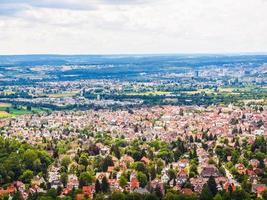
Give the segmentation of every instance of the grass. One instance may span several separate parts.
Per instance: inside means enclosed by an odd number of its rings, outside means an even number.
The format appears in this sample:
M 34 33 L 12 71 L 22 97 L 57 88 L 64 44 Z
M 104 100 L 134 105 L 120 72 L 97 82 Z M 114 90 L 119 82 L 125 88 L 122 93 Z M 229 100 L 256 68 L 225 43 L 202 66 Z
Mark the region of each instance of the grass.
M 13 106 L 9 103 L 1 103 L 0 101 L 0 108 L 5 108 Z
M 144 96 L 157 96 L 170 95 L 171 93 L 172 92 L 160 91 L 147 91 L 145 92 L 133 92 L 127 93 L 127 95 L 132 96 L 139 96 L 137 95 Z
M 2 118 L 11 117 L 12 115 L 11 114 L 6 112 L 7 111 L 0 111 L 0 118 Z
M 67 97 L 71 97 L 75 96 L 78 92 L 68 92 L 66 93 L 60 93 L 52 94 L 48 94 L 48 97 L 53 98 L 58 98 Z
M 39 107 L 32 107 L 31 110 L 26 110 L 28 109 L 24 106 L 20 106 L 22 107 L 16 108 L 12 107 L 12 104 L 5 104 L 1 103 L 0 106 L 0 118 L 4 118 L 9 117 L 23 115 L 27 114 L 38 113 L 46 111 L 48 111 L 51 109 Z
M 217 91 L 214 90 L 216 89 L 205 88 L 207 89 L 199 89 L 195 91 L 185 91 L 185 93 L 190 94 L 192 95 L 201 93 L 212 94 L 228 94 L 237 95 L 241 93 L 246 93 L 252 90 L 254 88 L 252 87 L 219 87 Z

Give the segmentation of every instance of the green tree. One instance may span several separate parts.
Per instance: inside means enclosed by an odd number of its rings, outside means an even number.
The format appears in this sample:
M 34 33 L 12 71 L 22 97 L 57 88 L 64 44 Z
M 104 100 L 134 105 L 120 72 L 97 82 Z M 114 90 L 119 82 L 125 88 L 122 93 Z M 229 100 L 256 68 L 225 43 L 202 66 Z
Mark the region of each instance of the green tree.
M 144 194 L 144 198 L 142 199 L 147 200 L 159 200 L 159 199 L 155 194 L 151 194 L 147 193 L 148 194 Z
M 69 156 L 65 156 L 62 158 L 61 165 L 64 166 L 67 170 L 68 168 L 68 167 L 71 162 L 71 160 Z
M 105 175 L 102 180 L 102 187 L 101 185 L 102 192 L 106 193 L 109 192 L 109 188 L 110 190 L 109 185 L 109 184 L 107 179 Z
M 265 190 L 262 194 L 262 198 L 263 200 L 267 200 L 267 190 Z
M 97 178 L 95 185 L 95 192 L 97 193 L 101 192 L 101 185 L 99 180 Z
M 86 168 L 88 165 L 89 164 L 87 155 L 84 154 L 83 153 L 79 159 L 79 164 L 84 165 Z
M 108 156 L 103 160 L 102 169 L 105 173 L 106 172 L 109 166 L 113 166 L 113 162 L 111 157 L 109 156 Z
M 88 185 L 92 183 L 93 177 L 87 172 L 82 172 L 79 177 L 79 183 L 80 187 Z
M 199 198 L 199 200 L 212 200 L 213 198 L 212 192 L 210 190 L 207 184 L 205 184 Z
M 126 200 L 142 200 L 142 195 L 138 193 L 134 192 L 135 193 L 130 193 L 126 195 Z
M 134 165 L 135 170 L 139 171 L 140 172 L 146 173 L 147 171 L 147 169 L 144 163 L 142 162 L 135 162 Z
M 60 179 L 64 187 L 66 187 L 68 181 L 68 177 L 67 173 L 63 172 L 64 173 L 61 173 Z
M 155 194 L 158 198 L 162 199 L 163 195 L 160 187 L 158 185 L 155 189 Z
M 19 191 L 15 192 L 12 196 L 12 200 L 23 200 L 23 198 L 20 192 Z
M 26 167 L 26 168 L 31 169 L 33 169 L 34 163 L 34 161 L 38 158 L 37 151 L 32 149 L 27 149 L 25 152 L 23 158 L 24 156 L 24 160 Z
M 25 170 L 22 175 L 21 178 L 21 179 L 24 183 L 28 183 L 28 185 L 31 181 L 34 175 L 33 171 L 29 170 Z
M 213 199 L 214 200 L 223 200 L 223 199 L 220 193 L 217 193 Z
M 214 197 L 217 193 L 219 191 L 217 189 L 217 185 L 213 176 L 210 176 L 208 180 L 208 187 Z
M 121 175 L 123 176 L 120 176 L 119 183 L 122 188 L 124 188 L 128 183 L 128 182 L 125 176 Z
M 120 192 L 116 192 L 112 193 L 112 194 L 110 198 L 110 200 L 126 200 L 125 194 Z
M 147 184 L 148 180 L 147 181 L 147 176 L 143 173 L 142 172 L 138 172 L 137 174 L 137 178 L 140 183 L 140 185 L 143 189 Z

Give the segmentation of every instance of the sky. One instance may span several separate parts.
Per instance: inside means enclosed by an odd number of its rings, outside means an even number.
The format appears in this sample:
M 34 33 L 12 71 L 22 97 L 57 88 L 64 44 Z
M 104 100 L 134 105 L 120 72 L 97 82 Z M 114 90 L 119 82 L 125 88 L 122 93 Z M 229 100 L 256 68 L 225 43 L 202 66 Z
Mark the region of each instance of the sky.
M 218 53 L 267 52 L 267 0 L 0 0 L 0 54 L 127 54 L 160 53 Z

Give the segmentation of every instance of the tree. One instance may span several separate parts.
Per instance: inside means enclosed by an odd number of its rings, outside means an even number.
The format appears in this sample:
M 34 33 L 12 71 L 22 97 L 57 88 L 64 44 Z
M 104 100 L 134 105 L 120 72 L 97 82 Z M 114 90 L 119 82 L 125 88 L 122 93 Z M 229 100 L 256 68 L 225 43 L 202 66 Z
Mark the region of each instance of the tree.
M 63 172 L 62 174 L 61 172 L 61 176 L 60 179 L 64 187 L 66 187 L 68 181 L 68 177 L 67 173 Z
M 111 150 L 111 152 L 113 152 L 116 158 L 117 157 L 119 160 L 121 156 L 121 155 L 119 147 L 116 145 L 112 145 Z
M 36 171 L 36 173 L 41 170 L 42 165 L 40 159 L 36 159 L 33 163 L 33 169 L 35 173 Z
M 23 158 L 24 156 L 24 161 L 25 163 L 27 168 L 29 169 L 33 169 L 33 165 L 35 160 L 38 158 L 37 151 L 36 151 L 32 149 L 27 149 L 25 152 Z
M 95 185 L 95 192 L 97 193 L 101 192 L 101 185 L 99 180 L 97 178 Z
M 51 199 L 56 199 L 57 197 L 57 193 L 56 189 L 53 188 L 49 190 L 48 189 L 47 196 L 53 198 Z
M 105 173 L 106 172 L 109 166 L 113 166 L 113 162 L 111 157 L 109 156 L 108 156 L 103 160 L 102 169 Z
M 26 108 L 29 112 L 30 110 L 31 112 L 32 108 L 31 106 L 27 106 Z
M 68 167 L 71 161 L 69 156 L 65 156 L 62 158 L 61 165 L 64 166 L 67 170 L 68 168 Z
M 14 193 L 12 197 L 12 200 L 23 200 L 23 198 L 20 192 L 18 191 Z
M 89 163 L 88 160 L 87 156 L 84 154 L 82 154 L 79 159 L 79 164 L 84 165 L 86 167 L 87 167 Z
M 126 180 L 125 176 L 121 175 L 123 176 L 120 176 L 119 183 L 122 188 L 124 188 L 128 183 L 127 178 Z
M 148 180 L 147 181 L 147 176 L 143 173 L 142 172 L 138 172 L 137 174 L 137 178 L 140 183 L 140 185 L 143 189 L 147 184 Z
M 169 168 L 168 173 L 170 180 L 175 180 L 176 178 L 176 171 L 174 169 L 170 169 Z
M 217 185 L 213 176 L 210 176 L 207 185 L 208 183 L 208 187 L 214 197 L 217 193 L 219 191 L 217 189 Z
M 93 177 L 87 172 L 82 172 L 79 177 L 79 183 L 80 187 L 88 185 L 91 183 L 92 183 Z
M 134 192 L 135 193 L 130 193 L 127 195 L 126 196 L 126 200 L 142 200 L 142 195 L 138 193 Z
M 163 195 L 160 187 L 157 185 L 155 189 L 155 194 L 158 198 L 162 199 Z
M 107 179 L 105 175 L 102 180 L 102 184 L 101 188 L 102 192 L 106 193 L 109 192 L 109 184 Z
M 33 177 L 34 176 L 33 171 L 29 170 L 25 170 L 22 175 L 21 178 L 21 180 L 25 183 L 30 183 Z
M 213 199 L 214 200 L 223 200 L 223 199 L 220 193 L 217 193 Z
M 151 194 L 147 193 L 145 195 L 144 193 L 144 198 L 142 199 L 147 200 L 159 200 L 159 199 L 155 194 Z
M 124 193 L 119 192 L 115 192 L 111 195 L 110 200 L 125 200 L 126 198 Z
M 267 200 L 267 190 L 265 190 L 262 194 L 262 198 L 263 200 Z
M 139 171 L 140 172 L 146 173 L 147 171 L 145 164 L 142 162 L 135 162 L 134 166 L 135 164 L 135 170 Z
M 213 196 L 207 184 L 205 184 L 199 198 L 199 200 L 212 200 L 213 198 Z

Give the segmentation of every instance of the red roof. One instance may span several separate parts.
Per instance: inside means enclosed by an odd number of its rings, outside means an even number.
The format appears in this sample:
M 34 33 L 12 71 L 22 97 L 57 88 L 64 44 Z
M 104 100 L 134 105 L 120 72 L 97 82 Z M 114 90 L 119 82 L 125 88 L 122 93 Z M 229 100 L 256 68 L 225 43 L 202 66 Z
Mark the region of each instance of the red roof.
M 228 181 L 226 184 L 225 182 L 224 189 L 228 192 L 229 191 L 229 187 L 232 187 L 232 191 L 235 191 L 236 190 L 236 186 L 234 184 L 230 184 Z
M 193 193 L 193 191 L 189 188 L 185 188 L 181 189 L 181 192 L 186 195 L 192 195 Z
M 255 188 L 258 194 L 260 194 L 266 190 L 267 188 L 266 186 L 265 186 L 262 185 L 258 186 Z
M 76 200 L 83 200 L 84 198 L 84 194 L 81 193 L 76 195 Z
M 132 178 L 130 182 L 130 185 L 131 189 L 139 188 L 139 182 L 137 178 Z
M 111 172 L 110 173 L 113 171 L 114 167 L 115 166 L 109 166 L 107 170 L 107 172 Z
M 83 186 L 82 191 L 83 189 L 84 194 L 88 195 L 89 196 L 93 195 L 92 194 L 92 190 L 91 186 Z
M 142 157 L 141 161 L 145 163 L 146 164 L 147 164 L 151 161 L 147 158 L 145 157 Z

